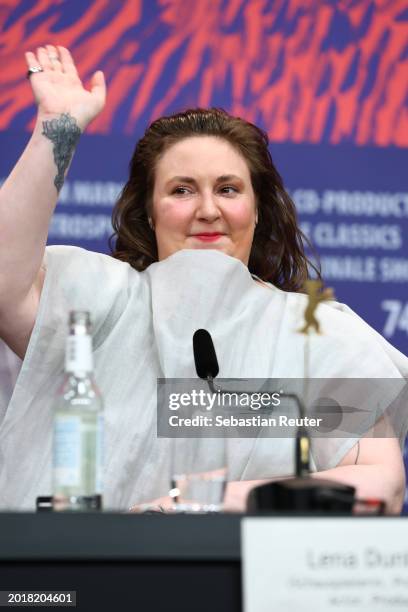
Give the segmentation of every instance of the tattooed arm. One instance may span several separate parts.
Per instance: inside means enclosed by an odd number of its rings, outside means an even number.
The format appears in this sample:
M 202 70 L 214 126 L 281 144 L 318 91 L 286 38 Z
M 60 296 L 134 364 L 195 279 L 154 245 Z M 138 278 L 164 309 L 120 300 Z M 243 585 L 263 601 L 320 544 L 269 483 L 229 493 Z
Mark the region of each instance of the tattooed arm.
M 68 167 L 74 150 L 81 134 L 81 131 L 77 125 L 76 120 L 68 113 L 63 113 L 58 117 L 51 120 L 45 120 L 42 122 L 43 128 L 42 135 L 49 139 L 53 144 L 53 158 L 57 169 L 57 173 L 54 179 L 54 184 L 58 193 L 62 187 L 64 180 L 66 171 Z
M 38 114 L 35 128 L 27 147 L 0 191 L 0 336 L 23 359 L 35 320 L 45 275 L 45 271 L 41 267 L 50 221 L 68 168 L 81 133 L 92 119 L 102 110 L 105 100 L 105 87 L 103 75 L 100 71 L 93 75 L 90 92 L 83 87 L 70 54 L 66 49 L 48 45 L 35 53 L 26 53 L 28 67 L 41 66 L 44 70 L 31 75 L 30 82 L 38 108 Z

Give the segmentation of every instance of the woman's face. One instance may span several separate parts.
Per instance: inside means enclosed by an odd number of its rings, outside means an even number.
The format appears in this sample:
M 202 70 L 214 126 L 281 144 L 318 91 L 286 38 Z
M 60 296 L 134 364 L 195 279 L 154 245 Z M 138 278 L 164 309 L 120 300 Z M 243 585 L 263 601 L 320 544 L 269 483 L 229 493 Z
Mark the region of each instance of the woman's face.
M 251 182 L 249 169 L 245 160 L 226 140 L 211 136 L 196 136 L 186 138 L 169 147 L 159 160 L 156 166 L 153 196 L 153 206 L 152 217 L 158 248 L 158 259 L 162 260 L 182 249 L 217 249 L 248 264 L 257 217 L 254 191 Z

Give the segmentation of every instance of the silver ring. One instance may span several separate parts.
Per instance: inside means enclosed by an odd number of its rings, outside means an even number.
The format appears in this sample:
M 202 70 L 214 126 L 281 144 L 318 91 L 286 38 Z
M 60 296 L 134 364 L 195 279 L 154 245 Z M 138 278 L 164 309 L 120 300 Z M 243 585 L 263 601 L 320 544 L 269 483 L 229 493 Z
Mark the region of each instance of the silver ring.
M 50 61 L 52 62 L 55 61 L 59 61 L 59 60 L 58 56 L 52 55 L 50 55 L 48 56 Z
M 36 73 L 43 72 L 44 71 L 42 67 L 40 66 L 33 66 L 28 69 L 26 76 L 28 79 L 32 76 L 31 75 Z

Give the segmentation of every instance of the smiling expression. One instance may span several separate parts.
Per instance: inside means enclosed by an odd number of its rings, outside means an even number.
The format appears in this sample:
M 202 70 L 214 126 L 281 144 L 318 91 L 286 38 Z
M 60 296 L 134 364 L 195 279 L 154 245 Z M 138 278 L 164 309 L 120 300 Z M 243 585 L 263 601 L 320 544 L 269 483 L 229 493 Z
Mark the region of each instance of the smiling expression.
M 185 138 L 170 146 L 156 163 L 153 196 L 152 216 L 158 249 L 158 259 L 162 260 L 182 249 L 217 249 L 248 264 L 257 217 L 255 196 L 252 186 L 249 169 L 246 161 L 232 145 L 224 139 L 212 136 L 195 136 Z

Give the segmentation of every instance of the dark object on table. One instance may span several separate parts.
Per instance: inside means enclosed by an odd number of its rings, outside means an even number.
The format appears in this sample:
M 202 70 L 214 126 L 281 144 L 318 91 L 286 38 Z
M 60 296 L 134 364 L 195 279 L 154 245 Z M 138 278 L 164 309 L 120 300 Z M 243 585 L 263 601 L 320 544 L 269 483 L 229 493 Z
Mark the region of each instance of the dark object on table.
M 82 507 L 77 510 L 73 509 L 69 509 L 65 510 L 61 507 L 61 511 L 102 511 L 102 495 L 95 495 L 87 497 L 83 496 L 77 499 Z M 37 512 L 45 512 L 54 511 L 53 500 L 52 496 L 38 496 L 36 499 L 36 508 Z
M 273 511 L 277 512 L 300 513 L 318 512 L 342 514 L 352 514 L 353 507 L 355 502 L 355 491 L 354 487 L 327 480 L 307 478 L 294 478 L 265 484 L 256 487 L 250 491 L 247 501 L 247 511 L 252 513 Z

